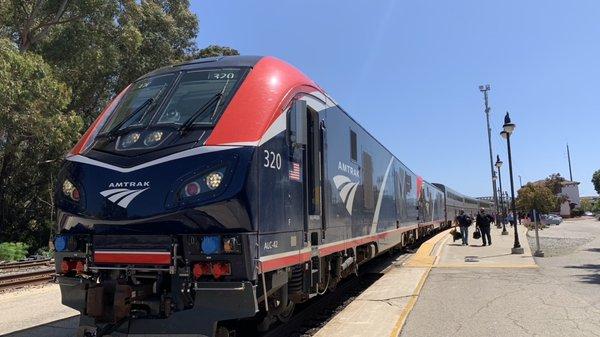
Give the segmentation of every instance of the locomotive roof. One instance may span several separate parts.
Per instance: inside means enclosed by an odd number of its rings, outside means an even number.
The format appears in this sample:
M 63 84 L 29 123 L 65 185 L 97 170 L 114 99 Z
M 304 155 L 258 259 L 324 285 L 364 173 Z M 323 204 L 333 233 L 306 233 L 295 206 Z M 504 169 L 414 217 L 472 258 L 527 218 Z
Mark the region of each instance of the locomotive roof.
M 157 69 L 138 78 L 138 80 L 147 77 L 175 71 L 193 69 L 211 68 L 230 67 L 254 67 L 258 61 L 264 57 L 262 56 L 251 56 L 245 55 L 243 56 L 222 56 L 196 59 L 177 64 L 167 66 Z

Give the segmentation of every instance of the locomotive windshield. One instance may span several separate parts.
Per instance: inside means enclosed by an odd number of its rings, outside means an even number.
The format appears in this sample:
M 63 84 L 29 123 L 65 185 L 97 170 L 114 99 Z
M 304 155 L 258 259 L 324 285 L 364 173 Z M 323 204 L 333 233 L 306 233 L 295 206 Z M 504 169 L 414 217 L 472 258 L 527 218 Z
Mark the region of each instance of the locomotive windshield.
M 170 125 L 191 127 L 200 125 L 206 127 L 214 126 L 225 106 L 233 94 L 245 72 L 242 68 L 224 69 L 194 70 L 179 74 L 173 73 L 146 78 L 134 83 L 125 95 L 100 132 L 103 134 L 115 132 L 126 129 L 145 128 L 152 126 Z

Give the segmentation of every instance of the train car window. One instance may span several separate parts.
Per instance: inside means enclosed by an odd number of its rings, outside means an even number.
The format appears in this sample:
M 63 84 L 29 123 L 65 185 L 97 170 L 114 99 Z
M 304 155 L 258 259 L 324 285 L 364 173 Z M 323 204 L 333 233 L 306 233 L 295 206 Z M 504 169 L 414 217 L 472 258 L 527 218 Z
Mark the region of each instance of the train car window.
M 363 161 L 363 186 L 364 208 L 370 210 L 374 209 L 374 201 L 373 178 L 373 166 L 372 159 L 371 155 L 364 151 L 362 155 Z
M 355 161 L 356 163 L 357 159 L 357 136 L 355 132 L 351 130 L 350 131 L 350 154 L 351 160 Z

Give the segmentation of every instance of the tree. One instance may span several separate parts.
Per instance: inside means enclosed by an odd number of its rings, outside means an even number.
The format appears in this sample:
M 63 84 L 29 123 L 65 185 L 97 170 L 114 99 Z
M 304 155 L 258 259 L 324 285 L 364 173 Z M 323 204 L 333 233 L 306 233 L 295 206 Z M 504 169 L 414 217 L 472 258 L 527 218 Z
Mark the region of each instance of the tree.
M 9 40 L 0 38 L 0 96 L 2 100 L 0 107 L 0 213 L 1 239 L 19 241 L 23 240 L 32 243 L 36 248 L 49 237 L 49 223 L 53 211 L 53 197 L 52 188 L 60 160 L 76 140 L 83 125 L 81 118 L 66 109 L 71 93 L 68 87 L 57 79 L 52 68 L 38 55 L 27 52 L 20 52 L 18 46 Z
M 112 96 L 143 74 L 160 67 L 197 57 L 238 54 L 236 50 L 227 47 L 213 46 L 199 50 L 195 42 L 198 31 L 198 19 L 191 11 L 188 0 L 0 0 L 0 147 L 0 239 L 28 240 L 34 250 L 44 243 L 49 233 L 48 227 L 52 221 L 53 185 L 62 157 L 74 143 L 82 128 L 90 124 Z
M 551 174 L 549 177 L 544 180 L 544 184 L 556 195 L 561 194 L 562 192 L 562 184 L 566 179 L 559 174 L 561 173 L 554 173 L 556 174 Z
M 222 56 L 228 56 L 239 55 L 239 52 L 235 49 L 229 47 L 225 47 L 216 45 L 211 45 L 202 49 L 195 53 L 194 52 L 193 58 L 202 58 Z
M 112 96 L 143 74 L 157 68 L 195 58 L 222 55 L 238 55 L 237 50 L 215 45 L 199 50 L 195 42 L 198 31 L 198 17 L 189 10 L 189 0 L 146 0 L 142 1 L 126 0 L 40 0 L 18 1 L 0 0 L 0 21 L 6 21 L 6 27 L 0 27 L 0 32 L 9 37 L 23 50 L 31 50 L 43 56 L 44 60 L 56 68 L 56 75 L 72 89 L 72 99 L 67 108 L 83 116 L 86 125 L 90 124 Z
M 592 182 L 597 193 L 600 194 L 600 169 L 596 171 L 595 171 L 592 177 Z
M 528 212 L 534 209 L 541 213 L 547 213 L 558 208 L 558 198 L 548 187 L 543 184 L 537 184 L 529 183 L 518 190 L 518 195 L 516 201 L 518 209 L 523 212 Z
M 580 205 L 580 209 L 585 212 L 590 212 L 594 211 L 594 203 L 592 200 L 586 199 L 581 198 Z
M 94 14 L 93 25 L 87 20 L 57 27 L 53 34 L 39 46 L 39 51 L 47 61 L 59 69 L 63 81 L 73 88 L 73 100 L 68 107 L 82 115 L 88 125 L 94 120 L 99 111 L 106 105 L 109 99 L 128 84 L 149 71 L 168 65 L 181 62 L 197 51 L 195 40 L 198 30 L 198 19 L 189 9 L 188 0 L 148 1 L 105 1 L 105 10 L 101 14 Z
M 25 52 L 29 50 L 47 37 L 56 26 L 63 25 L 88 18 L 96 11 L 100 11 L 104 10 L 102 0 L 80 0 L 76 1 L 62 0 L 24 0 L 20 1 L 0 0 L 0 17 L 3 23 L 2 31 L 8 36 L 12 38 L 21 52 Z

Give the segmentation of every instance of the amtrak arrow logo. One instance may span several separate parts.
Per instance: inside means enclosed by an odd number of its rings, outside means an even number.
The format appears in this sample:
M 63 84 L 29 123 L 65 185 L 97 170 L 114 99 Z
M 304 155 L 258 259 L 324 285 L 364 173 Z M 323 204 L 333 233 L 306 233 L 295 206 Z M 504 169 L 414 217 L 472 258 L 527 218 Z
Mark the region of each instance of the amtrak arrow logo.
M 335 185 L 339 192 L 340 196 L 345 204 L 345 206 L 350 215 L 352 215 L 353 202 L 357 188 L 359 182 L 352 182 L 347 176 L 343 175 L 336 175 L 333 179 Z
M 105 190 L 99 193 L 103 196 L 108 198 L 108 200 L 114 203 L 123 208 L 127 208 L 131 201 L 143 192 L 149 189 L 149 187 L 142 189 L 136 189 L 116 188 Z

